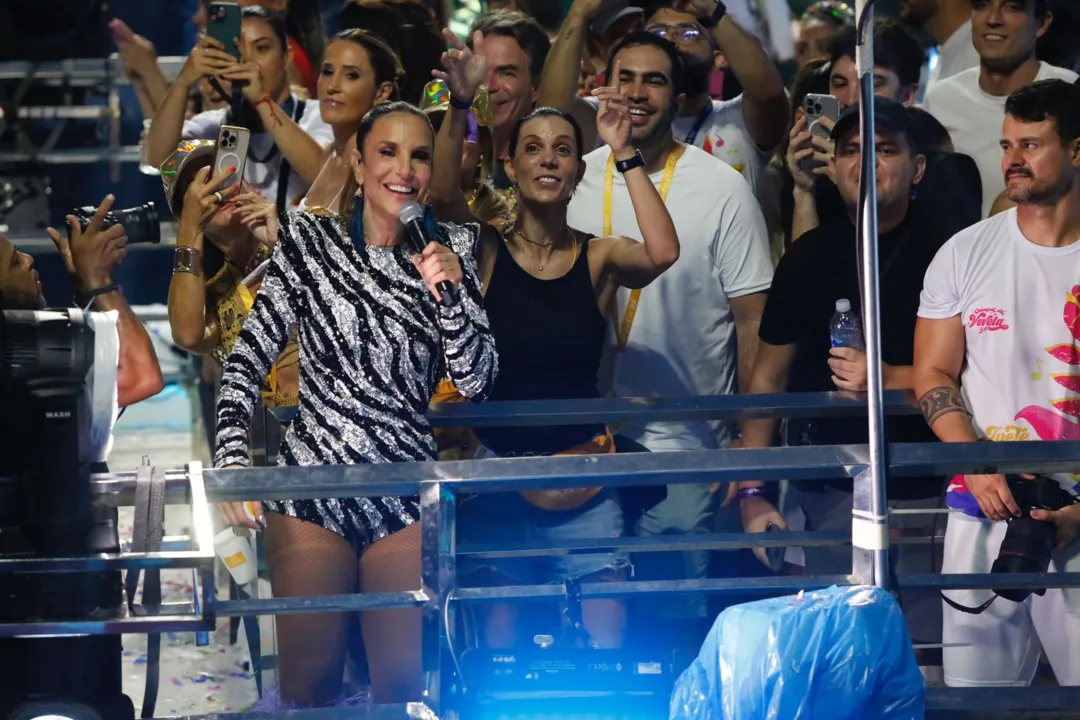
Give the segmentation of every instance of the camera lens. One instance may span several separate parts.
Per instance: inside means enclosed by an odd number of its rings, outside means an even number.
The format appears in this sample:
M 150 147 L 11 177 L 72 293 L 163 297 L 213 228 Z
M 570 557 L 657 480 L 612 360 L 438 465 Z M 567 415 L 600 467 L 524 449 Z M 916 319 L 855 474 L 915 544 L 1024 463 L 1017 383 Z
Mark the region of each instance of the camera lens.
M 814 108 L 815 114 L 821 114 L 822 112 L 822 106 L 819 102 L 813 106 L 815 107 Z

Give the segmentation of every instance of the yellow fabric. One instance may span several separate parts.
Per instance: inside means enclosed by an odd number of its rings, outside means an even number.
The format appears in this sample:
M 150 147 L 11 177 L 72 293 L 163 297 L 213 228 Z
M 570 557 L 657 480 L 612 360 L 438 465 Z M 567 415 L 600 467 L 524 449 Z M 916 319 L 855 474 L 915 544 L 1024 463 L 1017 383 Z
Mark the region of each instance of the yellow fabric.
M 249 288 L 242 284 L 243 272 L 227 262 L 222 269 L 206 283 L 207 293 L 214 296 L 219 330 L 219 341 L 212 355 L 222 364 L 226 362 L 239 336 L 244 322 L 254 305 L 254 297 Z M 261 392 L 265 405 L 279 407 L 297 406 L 299 402 L 297 394 L 284 395 L 278 384 L 278 370 L 296 364 L 299 359 L 299 351 L 295 334 L 265 380 Z M 269 250 L 261 249 L 258 256 L 251 264 L 258 265 L 269 255 Z
M 633 289 L 631 293 L 622 322 L 618 321 L 617 303 L 612 303 L 612 317 L 617 329 L 617 352 L 621 352 L 625 349 L 634 320 L 641 293 L 641 289 Z M 609 238 L 613 232 L 612 204 L 613 198 L 613 184 L 615 168 L 614 154 L 610 154 L 606 169 L 602 235 Z M 685 151 L 686 146 L 680 143 L 668 156 L 658 192 L 663 202 L 665 202 L 672 182 L 676 166 Z

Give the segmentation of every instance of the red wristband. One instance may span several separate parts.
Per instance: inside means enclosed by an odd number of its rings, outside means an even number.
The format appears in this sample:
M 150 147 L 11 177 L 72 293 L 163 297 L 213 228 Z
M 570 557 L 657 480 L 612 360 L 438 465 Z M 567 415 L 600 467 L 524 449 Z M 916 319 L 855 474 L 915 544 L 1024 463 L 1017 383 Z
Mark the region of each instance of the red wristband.
M 264 93 L 264 95 L 252 105 L 257 109 L 260 104 L 266 104 L 272 108 L 274 104 L 273 99 L 269 93 Z

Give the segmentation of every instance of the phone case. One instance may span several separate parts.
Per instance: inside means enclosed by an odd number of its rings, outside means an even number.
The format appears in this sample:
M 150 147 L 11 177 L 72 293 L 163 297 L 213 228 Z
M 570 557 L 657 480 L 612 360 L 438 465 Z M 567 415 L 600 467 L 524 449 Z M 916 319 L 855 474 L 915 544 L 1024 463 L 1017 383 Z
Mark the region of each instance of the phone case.
M 835 123 L 839 120 L 840 112 L 839 101 L 831 95 L 809 94 L 804 98 L 803 109 L 807 119 L 808 127 L 812 134 L 825 138 L 829 137 L 829 133 L 817 120 L 822 117 L 827 117 Z
M 218 143 L 213 165 L 213 174 L 217 174 L 231 167 L 237 167 L 236 172 L 224 183 L 223 188 L 231 187 L 239 183 L 243 178 L 246 162 L 250 137 L 250 131 L 246 128 L 224 125 L 219 129 Z
M 211 3 L 208 8 L 207 35 L 221 42 L 227 52 L 232 55 L 239 56 L 239 51 L 235 44 L 240 35 L 242 19 L 240 6 L 235 3 Z

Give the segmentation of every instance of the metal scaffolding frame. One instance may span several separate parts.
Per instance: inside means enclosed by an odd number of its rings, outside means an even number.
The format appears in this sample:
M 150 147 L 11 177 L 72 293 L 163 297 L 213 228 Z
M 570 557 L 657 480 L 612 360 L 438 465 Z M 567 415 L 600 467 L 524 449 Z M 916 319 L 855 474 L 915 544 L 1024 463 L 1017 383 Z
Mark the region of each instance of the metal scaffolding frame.
M 197 463 L 166 475 L 167 500 L 199 507 L 195 497 L 201 476 L 207 502 L 418 494 L 421 500 L 423 575 L 420 589 L 409 592 L 214 602 L 212 577 L 203 581 L 203 628 L 217 616 L 305 613 L 411 607 L 422 608 L 425 704 L 348 710 L 351 718 L 454 718 L 458 700 L 444 661 L 450 648 L 446 606 L 499 601 L 530 602 L 565 598 L 566 588 L 551 585 L 486 588 L 457 588 L 455 559 L 461 555 L 513 557 L 630 548 L 636 551 L 679 551 L 697 547 L 766 547 L 849 543 L 843 533 L 728 534 L 689 538 L 621 538 L 536 547 L 525 543 L 511 547 L 455 546 L 456 498 L 462 493 L 591 486 L 620 487 L 643 485 L 735 481 L 744 479 L 813 481 L 848 476 L 866 485 L 872 457 L 868 444 L 668 453 L 290 468 L 280 467 L 203 471 Z M 866 404 L 842 393 L 778 395 L 761 404 L 746 396 L 636 400 L 632 399 L 549 403 L 499 403 L 433 407 L 432 415 L 440 425 L 470 420 L 477 424 L 531 425 L 588 423 L 599 419 L 643 422 L 659 416 L 668 419 L 811 416 L 842 417 L 865 413 Z M 1032 443 L 896 444 L 888 446 L 886 470 L 896 482 L 912 476 L 1031 471 L 1052 473 L 1074 470 L 1080 451 L 1078 442 L 1036 442 Z M 628 597 L 638 594 L 785 594 L 833 585 L 868 584 L 856 561 L 850 575 L 603 583 L 582 584 L 581 598 Z M 1080 706 L 1080 688 L 995 688 L 967 690 L 941 688 L 927 691 L 928 709 L 1067 709 Z M 1007 575 L 899 575 L 899 588 L 1078 587 L 1080 572 Z M 116 559 L 2 560 L 0 572 L 95 570 L 107 567 L 144 568 L 185 567 L 186 557 L 171 551 Z M 133 472 L 94 476 L 94 489 L 99 502 L 121 505 L 134 500 L 136 477 Z M 146 618 L 138 633 L 172 629 L 176 617 Z M 887 394 L 883 407 L 894 413 L 912 412 L 904 394 Z M 5 626 L 0 634 L 39 634 L 57 627 Z M 333 709 L 309 711 L 313 720 L 337 718 Z M 103 625 L 90 632 L 116 631 Z

